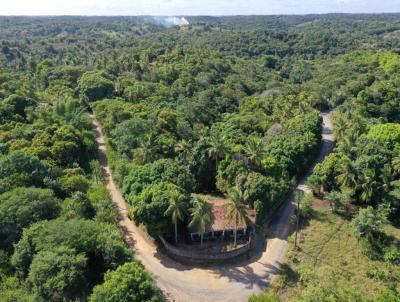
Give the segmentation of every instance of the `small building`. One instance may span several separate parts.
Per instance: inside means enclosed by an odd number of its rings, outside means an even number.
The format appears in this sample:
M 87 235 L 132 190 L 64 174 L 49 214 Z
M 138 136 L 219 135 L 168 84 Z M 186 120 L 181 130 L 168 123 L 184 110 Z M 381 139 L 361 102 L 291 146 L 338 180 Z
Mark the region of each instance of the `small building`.
M 211 206 L 211 225 L 209 226 L 204 234 L 204 239 L 211 238 L 219 238 L 223 239 L 234 234 L 235 224 L 233 220 L 232 221 L 228 219 L 228 208 L 229 200 L 216 198 L 207 201 Z M 246 235 L 250 228 L 255 224 L 256 220 L 256 214 L 255 210 L 247 209 L 247 215 L 246 219 L 237 225 L 237 236 Z M 191 239 L 193 240 L 201 235 L 196 226 L 189 229 Z

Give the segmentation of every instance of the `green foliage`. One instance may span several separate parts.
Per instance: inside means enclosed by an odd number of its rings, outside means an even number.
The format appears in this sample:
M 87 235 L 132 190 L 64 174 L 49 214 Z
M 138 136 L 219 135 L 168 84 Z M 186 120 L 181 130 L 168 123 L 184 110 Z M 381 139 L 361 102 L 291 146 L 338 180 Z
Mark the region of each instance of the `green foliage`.
M 26 118 L 28 108 L 34 108 L 37 104 L 35 100 L 22 96 L 16 95 L 12 95 L 7 98 L 3 100 L 5 105 L 9 105 L 13 112 L 12 113 L 23 118 Z
M 364 237 L 372 241 L 375 237 L 381 233 L 382 229 L 382 224 L 386 222 L 387 217 L 387 213 L 383 210 L 376 210 L 370 206 L 364 209 L 360 209 L 356 217 L 352 221 L 352 225 L 356 233 L 360 237 Z
M 313 195 L 310 193 L 308 193 L 301 197 L 300 206 L 300 216 L 303 218 L 307 219 L 312 217 L 313 213 L 312 203 L 314 199 Z
M 201 248 L 203 245 L 203 238 L 204 234 L 211 224 L 211 206 L 205 201 L 201 199 L 196 199 L 191 210 L 191 220 L 189 224 L 189 227 L 194 229 L 195 230 L 200 234 L 201 240 Z
M 114 85 L 112 81 L 110 76 L 104 72 L 100 71 L 94 71 L 90 72 L 85 72 L 79 80 L 78 85 L 79 90 L 81 99 L 90 102 L 103 99 L 111 96 L 114 90 Z
M 182 202 L 182 206 L 188 210 L 190 198 L 184 191 L 172 183 L 162 182 L 155 183 L 157 184 L 147 186 L 138 196 L 130 196 L 130 201 L 133 208 L 133 213 L 136 223 L 143 223 L 151 234 L 157 234 L 165 232 L 170 224 L 170 219 L 163 213 L 166 213 L 170 205 L 171 199 L 175 199 L 178 195 Z
M 90 302 L 135 302 L 148 301 L 154 302 L 161 301 L 158 291 L 154 283 L 150 277 L 145 271 L 142 266 L 135 262 L 128 262 L 114 271 L 110 271 L 106 273 L 104 283 L 95 287 L 92 294 L 89 299 Z
M 47 175 L 47 168 L 45 164 L 40 161 L 38 157 L 25 153 L 21 151 L 16 151 L 4 156 L 0 157 L 0 180 L 1 186 L 0 192 L 4 192 L 12 189 L 19 186 L 28 186 L 33 185 L 40 186 L 43 184 L 43 180 Z
M 0 302 L 16 302 L 14 301 L 23 302 L 34 302 L 34 297 L 26 290 L 21 282 L 18 278 L 14 277 L 8 277 L 0 283 L 0 289 L 2 294 L 0 298 Z
M 94 207 L 92 205 L 86 196 L 81 192 L 75 192 L 72 196 L 64 201 L 63 206 L 63 216 L 70 219 L 71 218 L 83 218 L 90 219 L 94 217 L 95 213 Z
M 133 207 L 135 221 L 146 225 L 150 232 L 172 232 L 173 218 L 164 215 L 173 200 L 183 200 L 184 207 L 189 207 L 189 195 L 193 192 L 227 193 L 231 187 L 238 186 L 249 205 L 257 210 L 259 222 L 272 212 L 296 181 L 302 177 L 316 157 L 320 144 L 322 122 L 319 113 L 312 108 L 334 108 L 335 149 L 315 170 L 308 183 L 320 198 L 325 191 L 334 211 L 339 203 L 378 207 L 384 203 L 390 211 L 389 219 L 396 220 L 400 207 L 397 123 L 400 119 L 398 33 L 400 26 L 397 14 L 369 15 L 333 15 L 300 16 L 190 17 L 190 27 L 165 29 L 142 17 L 90 18 L 83 17 L 49 18 L 0 18 L 0 153 L 0 194 L 32 186 L 52 190 L 59 199 L 66 219 L 46 222 L 53 230 L 47 235 L 36 222 L 57 217 L 58 210 L 50 217 L 35 216 L 39 202 L 15 203 L 0 208 L 16 226 L 7 226 L 7 232 L 18 234 L 8 245 L 9 250 L 24 228 L 26 234 L 35 233 L 34 238 L 21 240 L 13 259 L 17 258 L 25 246 L 27 256 L 16 268 L 27 277 L 30 264 L 39 253 L 57 253 L 54 246 L 63 246 L 77 253 L 64 252 L 69 260 L 53 264 L 73 273 L 75 255 L 83 254 L 87 259 L 85 270 L 90 284 L 64 300 L 85 300 L 93 285 L 99 283 L 104 272 L 124 262 L 112 253 L 126 254 L 121 247 L 100 252 L 102 246 L 115 246 L 120 237 L 110 230 L 117 219 L 110 197 L 102 188 L 103 174 L 95 158 L 97 145 L 85 105 L 91 106 L 106 135 L 107 155 L 115 179 L 123 188 L 124 195 Z M 337 291 L 331 282 L 327 288 L 311 284 L 304 295 L 309 300 L 360 300 L 351 290 Z M 23 284 L 6 275 L 0 299 L 7 301 L 29 301 L 33 295 Z M 65 295 L 61 272 L 36 283 L 46 295 Z M 380 257 L 396 258 L 387 245 L 390 237 L 379 236 Z M 109 255 L 115 260 L 112 265 L 105 260 Z M 51 280 L 54 292 L 47 290 Z M 385 271 L 385 278 L 393 278 Z M 76 226 L 83 230 L 79 235 Z
M 100 222 L 115 224 L 118 220 L 118 216 L 113 204 L 111 198 L 110 194 L 104 186 L 100 184 L 92 185 L 89 189 L 87 193 L 87 197 L 91 204 L 95 210 L 95 215 L 94 219 Z
M 336 191 L 330 191 L 325 197 L 325 199 L 329 201 L 332 211 L 332 212 L 336 212 L 341 208 L 342 204 L 342 194 Z
M 39 300 L 48 301 L 59 301 L 72 300 L 80 297 L 85 292 L 87 281 L 85 276 L 86 270 L 86 263 L 87 259 L 83 253 L 78 254 L 72 249 L 61 246 L 49 251 L 42 251 L 37 254 L 31 264 L 27 281 L 33 293 Z
M 125 121 L 117 125 L 117 126 L 112 132 L 112 136 L 116 138 L 114 140 L 118 151 L 122 154 L 126 154 L 132 156 L 131 154 L 132 150 L 139 147 L 141 143 L 145 138 L 146 133 L 149 128 L 149 122 L 141 118 L 137 117 L 138 118 L 133 118 Z
M 97 284 L 102 278 L 102 275 L 109 269 L 113 269 L 127 261 L 131 258 L 131 253 L 125 246 L 122 240 L 122 236 L 120 232 L 115 226 L 102 224 L 94 221 L 73 219 L 67 221 L 62 219 L 55 219 L 57 220 L 45 221 L 33 225 L 29 228 L 24 230 L 23 238 L 15 246 L 15 251 L 12 257 L 12 263 L 16 269 L 18 274 L 25 276 L 29 275 L 30 267 L 37 256 L 40 252 L 53 251 L 56 247 L 61 245 L 74 250 L 79 254 L 83 254 L 87 258 L 86 267 L 89 285 Z
M 188 210 L 187 207 L 187 199 L 182 193 L 177 190 L 173 190 L 169 195 L 170 195 L 169 204 L 167 209 L 164 214 L 166 216 L 170 216 L 171 220 L 175 227 L 175 241 L 177 244 L 178 240 L 178 233 L 177 229 L 178 221 L 182 221 L 184 220 Z
M 275 294 L 264 293 L 257 295 L 252 295 L 254 296 L 250 297 L 249 302 L 278 302 L 282 301 L 279 297 L 279 296 Z
M 70 196 L 71 195 L 75 192 L 81 192 L 85 193 L 88 190 L 89 186 L 89 181 L 85 176 L 81 175 L 64 175 L 66 176 L 62 176 L 59 180 L 60 188 L 65 194 Z
M 193 177 L 185 166 L 177 160 L 163 159 L 141 166 L 135 167 L 124 180 L 123 191 L 128 201 L 132 200 L 136 195 L 141 193 L 147 186 L 161 182 L 169 182 L 181 188 L 187 192 L 191 192 L 194 185 L 194 181 Z
M 244 192 L 237 188 L 232 188 L 229 193 L 229 197 L 230 199 L 229 203 L 227 207 L 227 217 L 229 221 L 233 221 L 235 227 L 234 232 L 234 247 L 236 247 L 237 228 L 239 224 L 240 224 L 245 221 L 247 214 L 246 210 L 246 206 Z
M 386 145 L 388 149 L 393 150 L 400 150 L 400 124 L 379 124 L 377 125 L 373 125 L 369 130 L 366 136 L 367 137 L 375 140 L 379 143 Z
M 60 210 L 60 201 L 56 198 L 51 190 L 34 188 L 17 188 L 0 195 L 0 248 L 10 249 L 13 244 L 19 240 L 22 234 L 23 228 L 29 227 L 33 223 L 43 220 L 50 219 L 57 217 Z

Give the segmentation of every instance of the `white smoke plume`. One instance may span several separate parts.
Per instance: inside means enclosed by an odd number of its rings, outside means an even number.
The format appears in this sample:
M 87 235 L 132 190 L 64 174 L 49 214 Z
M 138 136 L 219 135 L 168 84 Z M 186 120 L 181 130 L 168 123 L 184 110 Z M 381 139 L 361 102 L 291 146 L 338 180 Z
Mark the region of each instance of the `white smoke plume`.
M 189 21 L 184 17 L 177 17 L 173 16 L 169 17 L 159 17 L 154 16 L 152 17 L 151 17 L 153 22 L 159 25 L 163 26 L 167 28 L 175 26 L 182 26 L 189 25 Z

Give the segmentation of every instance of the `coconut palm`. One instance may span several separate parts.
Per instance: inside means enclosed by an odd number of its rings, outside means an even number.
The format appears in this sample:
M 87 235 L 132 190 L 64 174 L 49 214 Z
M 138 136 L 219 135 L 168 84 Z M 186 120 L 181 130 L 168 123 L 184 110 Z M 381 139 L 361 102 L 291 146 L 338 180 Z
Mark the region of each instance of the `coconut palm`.
M 138 164 L 145 164 L 152 161 L 154 158 L 154 154 L 151 140 L 148 136 L 148 138 L 141 142 L 140 147 L 134 150 L 134 161 Z
M 356 178 L 357 180 L 357 173 L 356 168 L 355 168 L 353 163 L 350 158 L 346 157 L 345 157 L 338 168 L 339 173 L 340 173 L 336 178 L 337 181 L 339 185 L 346 187 L 352 187 L 356 185 L 357 183 Z
M 215 161 L 216 169 L 216 173 L 218 173 L 218 163 L 219 159 L 223 158 L 225 154 L 226 151 L 225 138 L 220 136 L 221 135 L 214 135 L 210 137 L 210 141 L 209 142 L 210 146 L 208 149 L 208 154 L 211 159 Z
M 264 145 L 261 139 L 257 137 L 251 137 L 246 143 L 245 148 L 245 152 L 248 159 L 251 164 L 257 168 L 259 167 L 261 162 L 262 156 L 264 152 Z
M 188 158 L 190 149 L 190 144 L 189 142 L 185 140 L 182 140 L 178 142 L 175 147 L 175 152 L 179 154 L 179 156 L 182 160 L 186 162 Z
M 392 161 L 393 169 L 398 173 L 400 173 L 400 155 L 399 155 L 395 157 L 394 157 Z
M 362 174 L 360 178 L 361 183 L 360 186 L 361 190 L 360 199 L 365 202 L 367 202 L 371 201 L 375 193 L 375 191 L 377 187 L 376 174 L 374 170 L 372 169 L 365 169 Z
M 211 208 L 209 204 L 203 200 L 199 199 L 198 199 L 194 206 L 191 210 L 191 215 L 192 219 L 188 227 L 192 227 L 197 226 L 200 234 L 201 242 L 201 247 L 203 247 L 203 240 L 204 234 L 207 228 L 207 227 L 211 225 Z
M 354 154 L 356 141 L 357 137 L 353 134 L 350 134 L 342 138 L 338 144 L 338 150 L 342 153 L 349 157 L 349 158 L 353 158 Z
M 174 224 L 175 230 L 175 243 L 179 242 L 178 241 L 178 228 L 177 230 L 178 221 L 182 221 L 184 218 L 186 214 L 186 204 L 184 198 L 184 197 L 179 191 L 175 190 L 170 192 L 169 201 L 169 205 L 167 209 L 164 214 L 164 215 L 169 216 L 171 216 L 172 223 Z
M 334 121 L 335 137 L 335 141 L 341 141 L 344 136 L 345 133 L 348 128 L 348 125 L 346 119 L 339 115 Z
M 246 217 L 246 212 L 245 199 L 243 191 L 237 188 L 233 188 L 229 193 L 229 197 L 230 199 L 227 210 L 227 217 L 230 221 L 234 221 L 234 247 L 238 246 L 237 245 L 237 229 L 238 225 L 244 221 Z
M 381 173 L 380 177 L 382 185 L 381 188 L 384 193 L 388 193 L 391 189 L 393 184 L 392 183 L 394 174 L 393 171 L 392 167 L 388 164 L 385 164 L 383 168 L 381 169 Z

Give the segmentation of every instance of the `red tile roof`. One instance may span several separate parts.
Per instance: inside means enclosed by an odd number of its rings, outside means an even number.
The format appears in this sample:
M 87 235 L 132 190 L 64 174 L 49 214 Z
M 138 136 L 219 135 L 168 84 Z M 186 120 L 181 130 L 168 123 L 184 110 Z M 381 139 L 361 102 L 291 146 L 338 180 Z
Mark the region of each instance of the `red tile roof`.
M 210 227 L 207 232 L 215 231 L 213 232 L 223 231 L 234 230 L 234 220 L 230 221 L 228 218 L 228 208 L 229 200 L 225 199 L 216 198 L 211 200 L 206 200 L 211 206 L 211 215 L 212 223 Z M 250 224 L 255 224 L 256 218 L 256 214 L 255 210 L 247 209 L 247 216 L 246 221 L 242 221 L 237 227 L 237 229 L 242 229 L 246 228 Z M 196 232 L 196 226 L 192 231 Z

